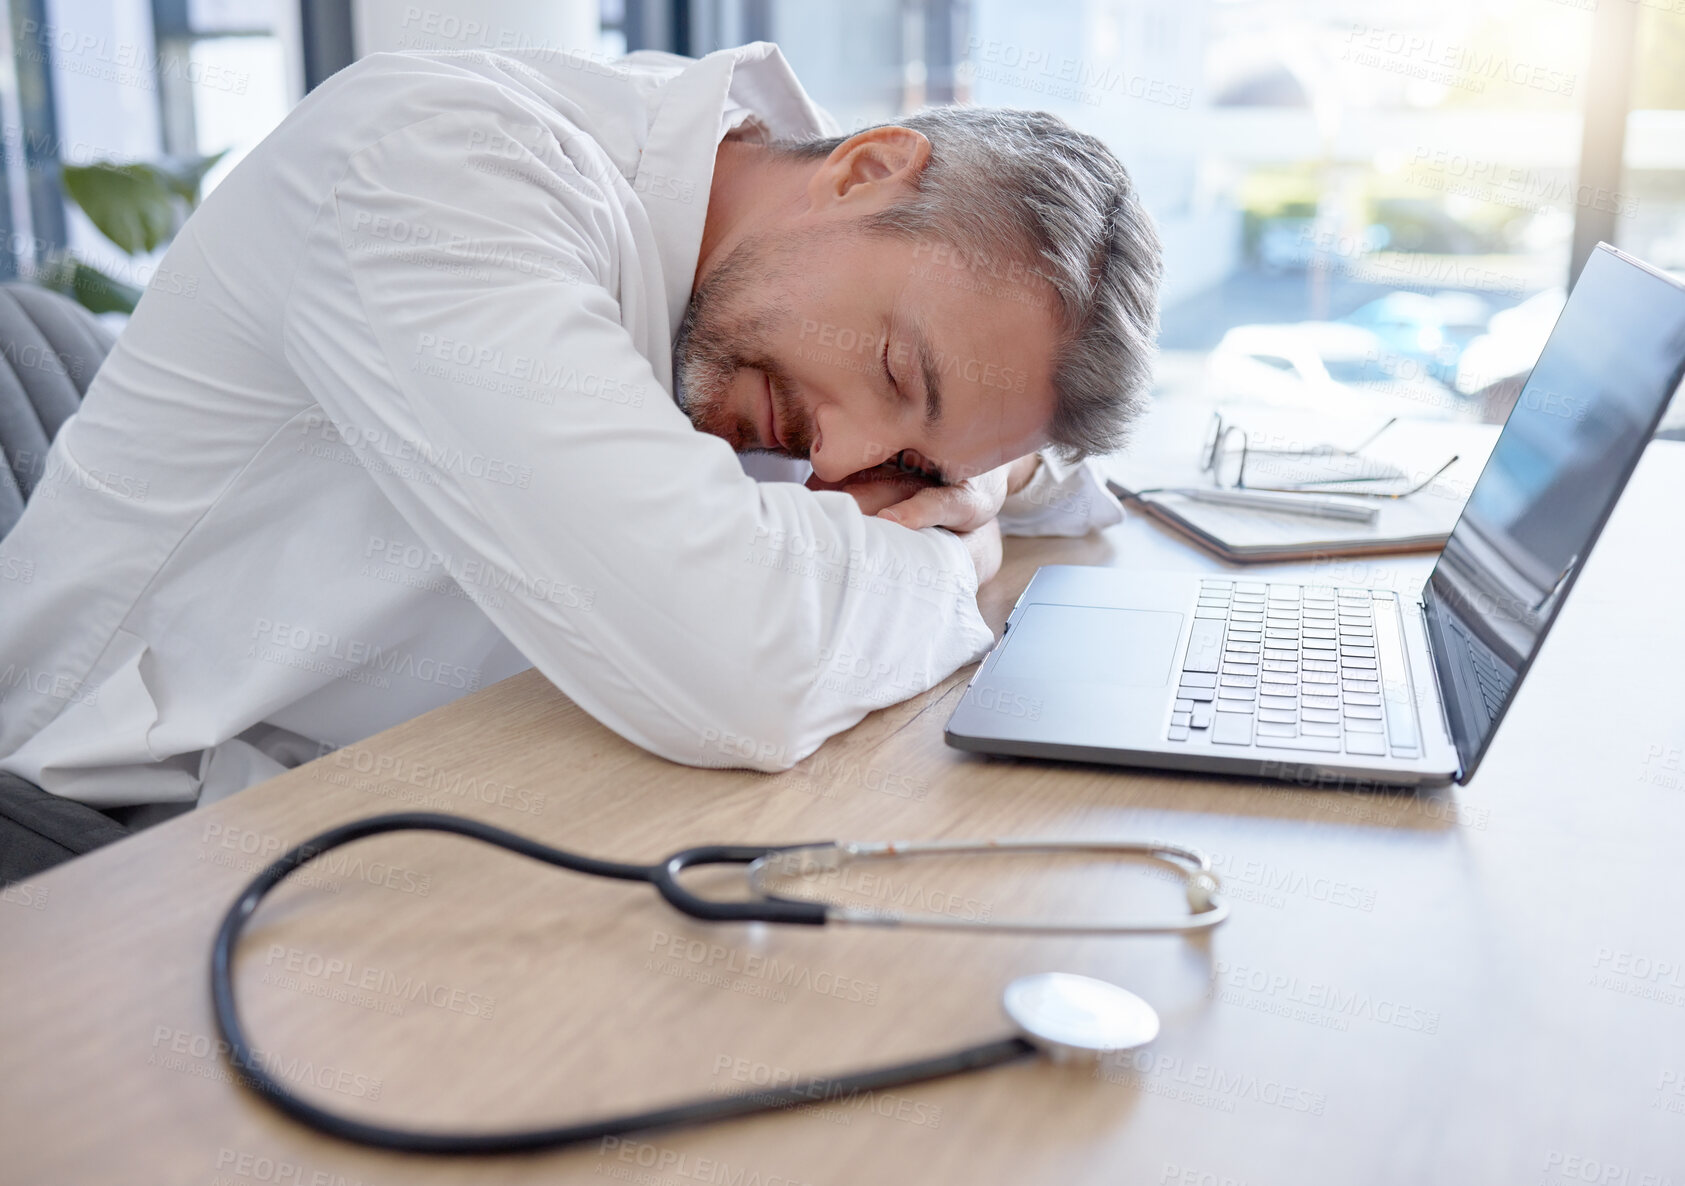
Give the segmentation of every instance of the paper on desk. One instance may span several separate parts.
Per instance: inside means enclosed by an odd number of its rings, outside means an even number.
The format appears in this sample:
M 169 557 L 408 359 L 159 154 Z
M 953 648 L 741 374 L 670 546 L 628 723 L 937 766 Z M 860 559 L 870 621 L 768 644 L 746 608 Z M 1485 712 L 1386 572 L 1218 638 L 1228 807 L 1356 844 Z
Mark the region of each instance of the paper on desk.
M 1345 484 L 1345 490 L 1408 488 L 1424 480 L 1454 455 L 1459 460 L 1429 486 L 1408 498 L 1354 500 L 1380 509 L 1370 524 L 1202 503 L 1169 493 L 1145 496 L 1149 511 L 1219 554 L 1232 559 L 1278 559 L 1297 554 L 1420 550 L 1437 547 L 1448 537 L 1500 431 L 1499 426 L 1453 422 L 1399 420 L 1358 457 L 1283 458 L 1255 452 L 1246 467 L 1250 486 L 1288 485 L 1314 478 L 1402 471 L 1403 479 Z M 1202 427 L 1210 413 L 1209 406 L 1161 420 L 1154 430 L 1140 435 L 1128 453 L 1107 459 L 1106 473 L 1127 489 L 1212 485 L 1211 476 L 1198 467 L 1200 427 L 1188 428 L 1196 418 Z M 1379 423 L 1348 423 L 1252 408 L 1236 410 L 1231 418 L 1249 429 L 1255 448 L 1300 449 L 1324 443 L 1345 447 L 1361 442 Z M 1313 488 L 1320 495 L 1340 494 L 1342 483 L 1324 482 Z M 1253 424 L 1270 424 L 1269 432 L 1254 431 Z

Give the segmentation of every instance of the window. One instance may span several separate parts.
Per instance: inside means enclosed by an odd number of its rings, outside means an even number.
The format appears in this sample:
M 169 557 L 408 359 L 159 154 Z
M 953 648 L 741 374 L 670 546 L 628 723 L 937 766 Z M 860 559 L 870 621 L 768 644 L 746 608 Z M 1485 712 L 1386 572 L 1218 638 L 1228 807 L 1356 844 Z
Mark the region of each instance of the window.
M 296 0 L 153 0 L 158 94 L 166 154 L 183 156 L 228 153 L 206 179 L 206 193 L 278 124 L 302 93 L 302 70 L 296 47 L 289 46 L 285 31 L 297 25 Z
M 869 0 L 686 0 L 694 32 L 726 27 L 754 7 L 810 92 L 848 130 L 946 99 L 1049 109 L 1110 144 L 1132 174 L 1165 242 L 1161 373 L 1166 393 L 1199 389 L 1202 362 L 1232 328 L 1300 326 L 1336 382 L 1393 385 L 1426 416 L 1500 419 L 1564 299 L 1576 216 L 1589 207 L 1614 213 L 1614 242 L 1660 266 L 1685 270 L 1685 20 L 1676 4 L 1615 5 L 1638 11 L 1623 180 L 1612 186 L 1583 185 L 1578 141 L 1598 5 L 1570 0 L 1444 0 L 1378 9 L 1362 0 L 1286 6 L 1262 0 Z M 734 42 L 695 38 L 694 53 Z

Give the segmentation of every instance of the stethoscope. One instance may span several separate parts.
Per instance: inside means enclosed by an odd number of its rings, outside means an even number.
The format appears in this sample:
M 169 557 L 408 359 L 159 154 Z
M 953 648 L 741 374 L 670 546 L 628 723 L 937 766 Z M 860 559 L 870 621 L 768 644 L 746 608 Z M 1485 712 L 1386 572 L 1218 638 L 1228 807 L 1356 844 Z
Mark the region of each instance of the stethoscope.
M 408 830 L 456 833 L 580 874 L 651 884 L 671 906 L 700 921 L 809 925 L 846 924 L 1068 935 L 1143 935 L 1197 932 L 1216 926 L 1229 914 L 1207 858 L 1195 850 L 1165 843 L 1017 840 L 704 846 L 687 849 L 649 866 L 609 862 L 569 852 L 468 818 L 439 813 L 411 812 L 382 815 L 342 825 L 295 846 L 254 877 L 229 909 L 215 938 L 210 972 L 214 1011 L 232 1068 L 245 1084 L 278 1109 L 323 1133 L 358 1143 L 401 1151 L 447 1154 L 488 1154 L 552 1148 L 640 1131 L 715 1121 L 940 1078 L 1045 1054 L 1059 1060 L 1131 1049 L 1155 1038 L 1159 1020 L 1150 1004 L 1121 987 L 1091 977 L 1048 972 L 1015 979 L 1004 990 L 1003 1006 L 1017 1033 L 933 1057 L 566 1125 L 504 1132 L 432 1132 L 391 1127 L 341 1116 L 299 1097 L 262 1065 L 239 1018 L 232 977 L 233 955 L 243 930 L 264 897 L 294 871 L 326 852 L 372 835 Z M 1030 919 L 974 919 L 860 907 L 782 896 L 768 888 L 778 878 L 826 876 L 850 863 L 931 855 L 976 855 L 1003 853 L 1077 853 L 1155 857 L 1180 871 L 1190 913 L 1170 920 L 1125 922 L 1079 921 L 1052 924 Z M 679 884 L 685 869 L 719 864 L 745 865 L 753 900 L 722 901 L 701 897 Z

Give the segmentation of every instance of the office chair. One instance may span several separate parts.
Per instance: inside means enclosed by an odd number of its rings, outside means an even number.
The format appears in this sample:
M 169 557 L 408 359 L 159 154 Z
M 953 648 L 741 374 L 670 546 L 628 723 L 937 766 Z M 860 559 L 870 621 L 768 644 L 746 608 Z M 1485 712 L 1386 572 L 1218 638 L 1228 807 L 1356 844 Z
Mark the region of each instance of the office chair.
M 93 315 L 66 297 L 34 285 L 13 282 L 0 285 L 0 540 L 13 528 L 45 470 L 47 451 L 64 422 L 77 410 L 94 375 L 114 343 L 115 335 Z M 14 775 L 0 771 L 0 884 L 33 874 L 127 835 L 129 828 L 89 806 L 50 794 Z
M 0 284 L 0 463 L 0 539 L 14 526 L 44 470 L 48 448 L 65 421 L 76 411 L 94 375 L 114 343 L 115 335 L 94 315 L 63 295 L 30 284 L 16 282 Z

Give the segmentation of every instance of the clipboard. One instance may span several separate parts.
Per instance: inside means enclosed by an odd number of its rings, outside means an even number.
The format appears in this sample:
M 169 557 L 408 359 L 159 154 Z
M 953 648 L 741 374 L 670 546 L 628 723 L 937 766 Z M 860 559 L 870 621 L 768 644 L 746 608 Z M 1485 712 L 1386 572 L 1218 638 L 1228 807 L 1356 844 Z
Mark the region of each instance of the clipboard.
M 1426 526 L 1413 532 L 1383 511 L 1374 524 L 1349 524 L 1331 520 L 1319 521 L 1197 502 L 1171 493 L 1137 494 L 1108 479 L 1107 488 L 1127 506 L 1136 507 L 1223 560 L 1238 564 L 1314 560 L 1332 557 L 1429 552 L 1442 548 L 1458 515 L 1452 514 L 1449 524 Z
M 1134 486 L 1155 486 L 1159 483 L 1125 483 L 1114 474 L 1105 481 L 1110 492 L 1126 506 L 1136 508 L 1223 560 L 1238 564 L 1304 561 L 1335 557 L 1432 552 L 1442 548 L 1461 515 L 1462 508 L 1497 439 L 1500 425 L 1421 423 L 1397 434 L 1418 456 L 1443 457 L 1454 451 L 1459 459 L 1440 479 L 1416 495 L 1396 500 L 1376 500 L 1380 513 L 1371 524 L 1314 518 L 1195 501 L 1167 490 L 1136 494 Z

